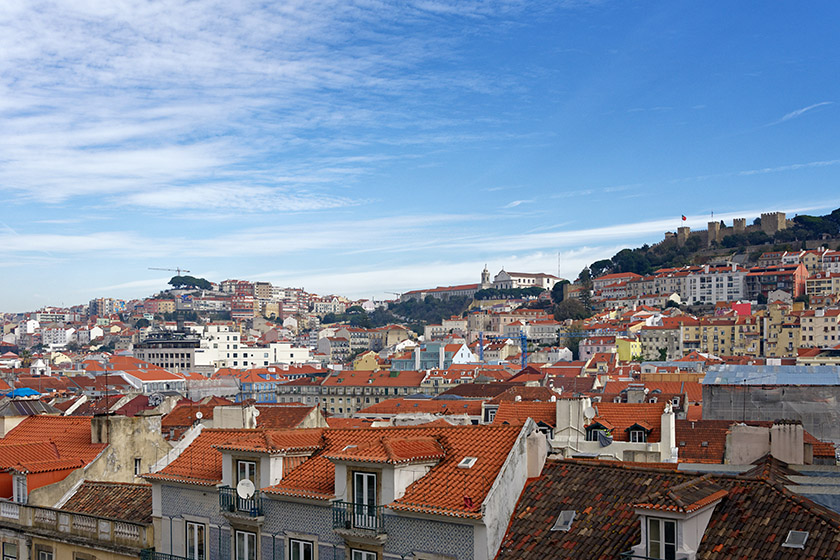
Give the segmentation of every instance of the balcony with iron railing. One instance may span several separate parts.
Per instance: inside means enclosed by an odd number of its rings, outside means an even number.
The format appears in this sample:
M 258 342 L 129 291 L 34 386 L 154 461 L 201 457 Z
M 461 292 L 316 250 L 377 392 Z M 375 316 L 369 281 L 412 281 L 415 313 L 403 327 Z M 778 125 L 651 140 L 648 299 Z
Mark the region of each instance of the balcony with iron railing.
M 71 535 L 99 543 L 106 543 L 117 546 L 141 549 L 149 547 L 153 544 L 153 532 L 150 525 L 44 507 L 34 506 L 3 500 L 0 504 L 0 523 L 19 526 L 34 534 L 42 532 L 46 534 Z
M 247 498 L 242 498 L 238 496 L 235 488 L 224 486 L 219 488 L 219 498 L 220 510 L 224 513 L 230 513 L 242 516 L 253 517 L 258 517 L 263 515 L 263 504 L 261 495 L 258 491 L 253 497 Z
M 377 535 L 385 534 L 384 511 L 384 506 L 360 504 L 340 501 L 335 501 L 332 506 L 334 531 L 342 532 L 363 533 Z

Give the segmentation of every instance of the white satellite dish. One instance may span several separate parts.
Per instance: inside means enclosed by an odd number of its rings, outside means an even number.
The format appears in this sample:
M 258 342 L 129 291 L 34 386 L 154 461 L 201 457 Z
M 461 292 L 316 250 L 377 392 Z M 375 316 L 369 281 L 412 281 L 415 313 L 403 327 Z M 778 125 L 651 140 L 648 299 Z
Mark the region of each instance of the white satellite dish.
M 200 411 L 199 410 L 196 414 L 196 419 L 200 420 L 201 419 L 203 418 L 203 413 Z
M 254 496 L 256 488 L 253 482 L 249 479 L 243 479 L 238 483 L 236 488 L 237 494 L 239 498 L 244 500 L 249 499 Z
M 255 409 L 253 414 L 256 418 L 257 417 L 260 415 L 260 411 L 259 409 Z
M 583 412 L 584 416 L 589 420 L 593 419 L 596 415 L 596 411 L 592 406 L 588 406 Z

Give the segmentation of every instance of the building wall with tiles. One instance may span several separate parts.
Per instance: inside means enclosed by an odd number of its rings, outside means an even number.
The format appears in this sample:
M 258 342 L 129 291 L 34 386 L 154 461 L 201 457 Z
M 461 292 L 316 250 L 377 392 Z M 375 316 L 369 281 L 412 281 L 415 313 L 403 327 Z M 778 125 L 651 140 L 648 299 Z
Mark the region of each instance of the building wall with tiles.
M 348 557 L 343 539 L 333 531 L 332 508 L 328 501 L 324 506 L 263 497 L 264 521 L 260 529 L 260 542 L 261 560 L 286 560 L 288 556 L 288 536 L 317 541 L 320 559 L 341 560 Z M 163 485 L 161 493 L 161 533 L 157 550 L 185 557 L 186 520 L 207 520 L 207 547 L 209 560 L 228 560 L 233 546 L 229 521 L 220 515 L 218 491 L 212 487 L 191 489 L 179 486 Z M 462 523 L 439 521 L 385 514 L 384 527 L 387 537 L 383 550 L 386 558 L 404 557 L 419 552 L 439 555 L 456 560 L 470 560 L 474 558 L 474 526 Z M 175 539 L 170 541 L 170 530 Z

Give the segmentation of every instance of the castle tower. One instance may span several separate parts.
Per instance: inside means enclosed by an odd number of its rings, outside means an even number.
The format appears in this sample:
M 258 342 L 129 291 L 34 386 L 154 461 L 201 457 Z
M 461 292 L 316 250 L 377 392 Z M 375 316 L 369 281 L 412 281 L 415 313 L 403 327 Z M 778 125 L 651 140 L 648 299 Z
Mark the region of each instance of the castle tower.
M 741 234 L 745 233 L 746 229 L 746 218 L 737 218 L 733 220 L 733 228 L 735 234 Z
M 708 223 L 707 230 L 707 246 L 711 246 L 715 242 L 720 242 L 722 238 L 720 228 L 720 222 L 713 221 Z
M 770 213 L 761 213 L 761 228 L 763 232 L 772 237 L 777 232 L 786 229 L 787 225 L 786 218 L 786 214 L 783 212 L 774 212 Z
M 677 242 L 679 246 L 683 246 L 686 242 L 690 234 L 690 227 L 686 226 L 678 227 L 677 236 Z

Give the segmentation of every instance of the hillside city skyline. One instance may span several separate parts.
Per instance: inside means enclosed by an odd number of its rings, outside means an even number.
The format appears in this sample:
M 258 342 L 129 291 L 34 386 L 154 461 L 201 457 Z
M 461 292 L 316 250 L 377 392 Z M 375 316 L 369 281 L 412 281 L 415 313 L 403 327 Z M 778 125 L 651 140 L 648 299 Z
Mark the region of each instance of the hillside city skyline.
M 645 6 L 609 1 L 519 2 L 415 2 L 371 8 L 362 2 L 188 3 L 171 0 L 147 7 L 57 1 L 49 10 L 17 2 L 0 8 L 0 123 L 0 186 L 5 208 L 0 219 L 1 309 L 14 311 L 86 301 L 97 296 L 136 298 L 162 287 L 168 278 L 149 267 L 184 267 L 205 278 L 245 277 L 356 297 L 376 297 L 424 285 L 468 282 L 481 267 L 553 272 L 567 277 L 622 248 L 654 242 L 686 216 L 689 227 L 703 227 L 711 214 L 727 221 L 771 211 L 817 214 L 839 206 L 840 154 L 836 150 L 838 49 L 833 24 L 839 7 L 821 3 L 765 9 L 761 3 L 655 3 Z

